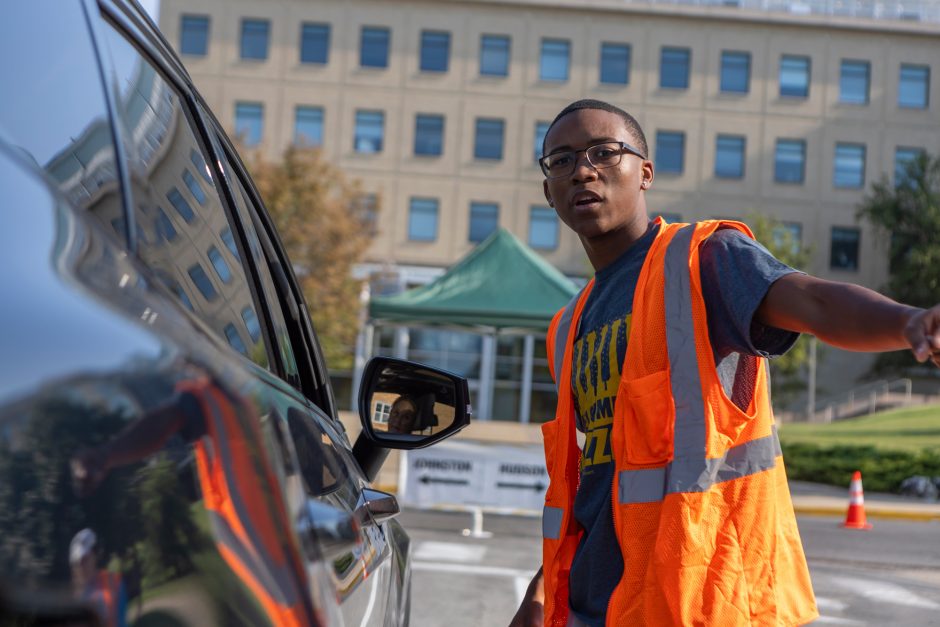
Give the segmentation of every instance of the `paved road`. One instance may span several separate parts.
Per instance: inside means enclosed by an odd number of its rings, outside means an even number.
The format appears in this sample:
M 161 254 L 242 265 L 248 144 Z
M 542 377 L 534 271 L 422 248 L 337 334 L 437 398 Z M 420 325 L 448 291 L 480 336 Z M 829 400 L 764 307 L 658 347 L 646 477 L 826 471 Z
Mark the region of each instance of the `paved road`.
M 876 520 L 871 532 L 842 530 L 837 519 L 822 517 L 800 517 L 799 523 L 822 616 L 816 625 L 882 626 L 886 625 L 921 626 L 940 625 L 940 523 Z M 508 624 L 528 581 L 540 563 L 540 526 L 537 518 L 486 515 L 483 527 L 494 535 L 489 538 L 464 537 L 461 530 L 472 525 L 469 514 L 407 511 L 401 517 L 414 542 L 412 594 L 412 625 L 423 627 L 472 627 Z

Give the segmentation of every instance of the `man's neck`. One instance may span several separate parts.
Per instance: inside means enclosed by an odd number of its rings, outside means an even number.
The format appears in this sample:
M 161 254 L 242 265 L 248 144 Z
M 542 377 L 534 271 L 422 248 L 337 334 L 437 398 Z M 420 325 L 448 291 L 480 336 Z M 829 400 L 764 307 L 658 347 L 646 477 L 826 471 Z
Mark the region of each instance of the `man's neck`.
M 591 239 L 581 238 L 582 245 L 596 273 L 615 261 L 639 240 L 647 231 L 650 221 L 645 213 L 635 220 L 622 228 Z

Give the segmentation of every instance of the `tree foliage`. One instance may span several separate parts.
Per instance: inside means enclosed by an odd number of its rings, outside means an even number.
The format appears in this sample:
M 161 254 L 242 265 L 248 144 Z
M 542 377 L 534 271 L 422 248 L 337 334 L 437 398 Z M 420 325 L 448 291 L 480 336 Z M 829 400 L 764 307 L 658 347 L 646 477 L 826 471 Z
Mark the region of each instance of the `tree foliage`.
M 940 179 L 940 157 L 923 153 L 908 164 L 893 185 L 886 177 L 874 183 L 858 207 L 858 216 L 867 220 L 875 227 L 876 235 L 889 241 L 889 258 L 890 278 L 883 290 L 894 299 L 914 306 L 929 307 L 937 303 L 940 292 Z M 879 372 L 897 371 L 910 367 L 913 363 L 907 352 L 880 354 L 875 369 Z
M 276 225 L 302 288 L 327 362 L 332 369 L 351 368 L 358 323 L 360 283 L 351 276 L 352 266 L 361 259 L 372 238 L 372 226 L 378 206 L 367 206 L 358 182 L 347 177 L 315 148 L 290 146 L 279 162 L 273 162 L 256 153 L 249 158 L 249 168 L 267 209 Z
M 799 270 L 806 270 L 812 257 L 812 247 L 803 245 L 783 223 L 769 216 L 755 212 L 748 215 L 745 220 L 754 233 L 756 239 L 763 245 L 779 260 L 787 265 Z M 773 398 L 776 404 L 785 404 L 791 400 L 795 394 L 805 388 L 803 372 L 809 358 L 809 345 L 812 340 L 810 336 L 803 335 L 787 353 L 770 361 L 773 387 Z

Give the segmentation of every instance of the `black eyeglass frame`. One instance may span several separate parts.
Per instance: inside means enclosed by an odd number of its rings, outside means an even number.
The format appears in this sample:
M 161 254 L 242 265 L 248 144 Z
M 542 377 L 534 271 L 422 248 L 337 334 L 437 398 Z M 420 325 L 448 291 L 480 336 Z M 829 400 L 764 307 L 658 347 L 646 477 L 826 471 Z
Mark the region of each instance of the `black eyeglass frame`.
M 632 154 L 639 157 L 644 160 L 647 160 L 647 156 L 643 154 L 640 150 L 628 143 L 620 141 L 606 141 L 591 145 L 579 150 L 565 150 L 557 151 L 541 157 L 538 161 L 543 174 L 547 179 L 551 180 L 568 176 L 574 172 L 577 166 L 578 161 L 576 157 L 578 153 L 584 153 L 589 163 L 595 170 L 613 167 L 620 164 L 624 153 Z M 595 147 L 609 144 L 614 144 L 619 145 L 620 149 L 619 155 L 620 159 L 614 164 L 599 166 L 593 163 L 586 153 Z M 571 171 L 563 174 L 551 175 L 549 174 L 546 160 L 555 156 L 567 153 L 575 155 Z

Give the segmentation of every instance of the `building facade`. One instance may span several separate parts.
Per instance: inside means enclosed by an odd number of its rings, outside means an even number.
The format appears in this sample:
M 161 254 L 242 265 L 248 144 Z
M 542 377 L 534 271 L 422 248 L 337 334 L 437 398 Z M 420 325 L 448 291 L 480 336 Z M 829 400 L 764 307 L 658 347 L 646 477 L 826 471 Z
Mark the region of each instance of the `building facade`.
M 591 271 L 580 245 L 545 203 L 537 160 L 546 126 L 563 106 L 583 96 L 607 100 L 631 112 L 643 125 L 657 173 L 647 201 L 651 211 L 686 221 L 712 217 L 743 218 L 753 212 L 772 215 L 815 253 L 808 272 L 877 288 L 887 280 L 887 238 L 856 220 L 856 207 L 873 181 L 902 177 L 903 164 L 921 151 L 940 153 L 940 45 L 940 6 L 936 1 L 902 5 L 828 2 L 683 4 L 555 0 L 408 0 L 402 3 L 378 0 L 162 0 L 159 26 L 178 50 L 205 98 L 231 132 L 275 157 L 294 141 L 316 145 L 343 170 L 358 178 L 380 209 L 366 269 L 390 271 L 402 285 L 424 282 L 461 257 L 498 226 L 504 226 L 571 277 L 587 277 Z M 826 357 L 839 389 L 864 372 L 869 363 L 832 350 Z

